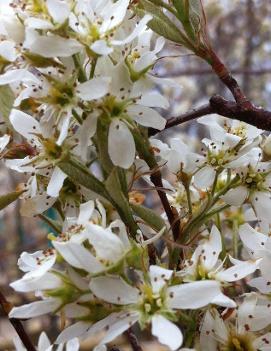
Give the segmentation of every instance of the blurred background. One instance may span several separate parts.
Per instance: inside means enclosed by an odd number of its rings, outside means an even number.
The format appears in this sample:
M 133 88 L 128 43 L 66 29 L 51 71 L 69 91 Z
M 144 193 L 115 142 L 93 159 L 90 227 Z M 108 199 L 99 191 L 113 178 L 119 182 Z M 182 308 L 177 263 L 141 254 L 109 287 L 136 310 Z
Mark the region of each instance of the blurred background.
M 241 85 L 246 94 L 255 104 L 271 110 L 271 1 L 265 0 L 204 0 L 213 45 L 218 54 L 230 69 L 235 77 Z M 181 89 L 174 89 L 159 87 L 170 100 L 172 107 L 164 114 L 167 118 L 178 115 L 207 102 L 212 94 L 216 93 L 230 98 L 224 87 L 213 74 L 209 66 L 196 57 L 185 50 L 172 44 L 168 44 L 154 68 L 154 72 L 159 76 L 173 79 L 180 84 Z M 20 201 L 0 212 L 0 289 L 13 304 L 18 305 L 30 302 L 33 296 L 14 293 L 9 287 L 9 283 L 21 276 L 17 268 L 17 258 L 22 251 L 34 252 L 38 249 L 46 248 L 48 229 L 45 224 L 36 218 L 31 219 L 20 217 Z M 46 330 L 51 340 L 55 338 L 59 320 L 45 317 L 25 322 L 27 329 L 35 342 L 41 330 Z M 13 190 L 23 180 L 19 175 L 9 171 L 0 163 L 0 195 Z M 194 122 L 189 122 L 179 127 L 174 128 L 159 136 L 165 139 L 169 136 L 184 133 L 189 141 L 195 137 L 204 135 L 204 131 Z M 0 350 L 13 350 L 12 342 L 15 332 L 7 320 L 0 312 Z M 147 351 L 161 349 L 151 340 L 147 340 L 142 349 Z M 124 337 L 116 342 L 120 350 L 130 350 Z M 82 350 L 92 350 L 94 340 L 88 340 L 82 346 Z

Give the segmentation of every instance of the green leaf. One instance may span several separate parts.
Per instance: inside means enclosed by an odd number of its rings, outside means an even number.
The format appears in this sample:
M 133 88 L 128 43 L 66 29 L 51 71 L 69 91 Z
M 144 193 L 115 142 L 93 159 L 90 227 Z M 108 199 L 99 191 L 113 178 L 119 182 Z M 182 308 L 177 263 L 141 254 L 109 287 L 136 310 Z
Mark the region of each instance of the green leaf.
M 13 202 L 19 198 L 19 196 L 24 192 L 22 191 L 14 191 L 16 192 L 11 192 L 11 193 L 0 196 L 0 210 L 4 209 L 6 207 Z
M 11 89 L 8 85 L 3 85 L 5 86 L 0 86 L 0 115 L 2 115 L 6 123 L 10 124 L 9 119 L 10 112 L 13 106 L 14 100 L 15 98 L 13 93 Z
M 159 231 L 163 229 L 166 225 L 163 219 L 152 210 L 144 206 L 135 204 L 131 204 L 131 206 L 136 215 L 139 217 L 153 228 L 154 230 Z
M 122 186 L 119 178 L 118 169 L 114 168 L 111 173 L 107 179 L 105 183 L 105 187 L 114 203 L 118 211 L 121 218 L 124 222 L 131 230 L 134 237 L 135 237 L 136 233 L 137 233 L 138 227 L 133 217 L 133 215 L 129 202 L 127 198 L 124 194 L 122 190 Z
M 177 27 L 163 12 L 158 6 L 153 4 L 147 0 L 140 0 L 140 4 L 143 8 L 136 7 L 135 11 L 139 16 L 143 17 L 147 13 L 151 14 L 154 18 L 147 24 L 153 31 L 167 39 L 168 39 L 176 43 L 182 44 L 182 45 L 190 47 L 189 43 L 184 33 L 181 32 Z
M 66 174 L 67 174 L 72 181 L 76 184 L 78 183 L 88 189 L 91 190 L 96 193 L 109 200 L 109 196 L 105 188 L 103 183 L 90 173 L 88 169 L 77 161 L 71 159 L 67 159 L 58 163 L 59 168 Z

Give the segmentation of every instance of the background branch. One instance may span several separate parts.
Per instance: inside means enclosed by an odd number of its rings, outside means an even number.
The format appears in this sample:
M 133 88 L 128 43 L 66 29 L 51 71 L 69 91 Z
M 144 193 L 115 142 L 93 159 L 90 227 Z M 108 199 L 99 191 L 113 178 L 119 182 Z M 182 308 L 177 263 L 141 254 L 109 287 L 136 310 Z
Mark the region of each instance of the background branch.
M 11 305 L 6 299 L 2 292 L 0 290 L 0 304 L 5 315 L 9 320 L 12 325 L 16 331 L 23 344 L 27 350 L 28 351 L 36 351 L 36 349 L 33 345 L 22 324 L 20 320 L 18 319 L 13 318 L 9 318 L 9 313 L 11 309 Z

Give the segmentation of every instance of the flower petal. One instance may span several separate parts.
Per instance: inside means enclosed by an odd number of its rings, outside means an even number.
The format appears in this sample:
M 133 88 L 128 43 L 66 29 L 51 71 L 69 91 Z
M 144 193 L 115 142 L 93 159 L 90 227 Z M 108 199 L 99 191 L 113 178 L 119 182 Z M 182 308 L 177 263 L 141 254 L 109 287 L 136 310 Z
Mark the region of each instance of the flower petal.
M 133 137 L 129 129 L 126 124 L 121 121 L 115 118 L 111 123 L 109 128 L 108 143 L 108 149 L 109 155 L 114 165 L 127 169 L 133 164 L 135 157 L 135 145 Z
M 248 196 L 248 191 L 246 187 L 241 185 L 235 188 L 229 190 L 225 195 L 221 196 L 221 197 L 227 204 L 235 206 L 239 206 L 242 205 Z
M 126 250 L 122 242 L 117 235 L 113 233 L 108 229 L 104 229 L 98 225 L 92 224 L 87 225 L 88 233 L 87 237 L 89 241 L 94 248 L 96 252 L 96 254 L 99 259 L 103 259 L 108 260 L 114 262 L 118 261 L 124 254 Z
M 154 293 L 158 293 L 160 290 L 166 283 L 171 277 L 173 273 L 173 271 L 160 267 L 156 265 L 151 265 L 149 271 L 149 276 L 150 274 L 152 288 Z
M 118 277 L 110 276 L 112 277 L 98 277 L 92 279 L 89 286 L 91 291 L 98 297 L 110 303 L 118 304 L 122 305 L 135 303 L 138 301 L 139 295 L 139 290 L 127 284 L 125 281 Z
M 68 4 L 64 1 L 58 0 L 47 0 L 46 2 L 49 13 L 53 19 L 55 23 L 61 24 L 69 17 L 70 11 Z
M 220 299 L 221 292 L 219 283 L 215 281 L 210 280 L 208 281 L 198 281 L 190 283 L 173 286 L 168 289 L 169 302 L 168 300 L 169 307 L 179 309 L 195 309 L 200 308 L 214 302 L 213 301 L 217 295 Z
M 215 173 L 216 173 L 212 166 L 207 165 L 203 167 L 198 171 L 196 173 L 194 176 L 194 183 L 196 187 L 203 189 L 205 189 L 212 185 L 215 178 Z
M 67 176 L 59 167 L 55 167 L 48 185 L 47 190 L 47 194 L 52 197 L 58 197 L 59 195 L 59 193 L 63 185 L 64 181 L 67 177 Z
M 78 85 L 76 89 L 77 94 L 82 100 L 86 101 L 90 101 L 96 99 L 98 99 L 104 96 L 108 93 L 110 84 L 111 78 L 107 77 L 103 77 L 99 78 L 94 78 L 88 81 Z
M 152 319 L 152 334 L 158 338 L 159 342 L 163 344 L 168 346 L 170 350 L 177 350 L 182 344 L 183 340 L 183 336 L 181 330 L 174 324 L 162 316 L 160 315 L 155 315 Z
M 145 106 L 137 105 L 132 105 L 127 107 L 127 111 L 128 115 L 138 123 L 141 125 L 148 127 L 151 127 L 159 130 L 163 130 L 166 124 L 166 120 L 156 111 L 155 110 Z
M 41 130 L 40 127 L 39 122 L 29 115 L 23 112 L 16 109 L 12 109 L 10 116 L 10 121 L 13 127 L 16 131 L 27 139 L 29 140 L 33 139 L 33 133 L 36 133 L 41 134 Z
M 61 303 L 62 302 L 55 299 L 48 299 L 46 300 L 33 302 L 33 303 L 26 304 L 19 307 L 13 307 L 9 315 L 10 318 L 17 318 L 21 319 L 37 317 L 51 312 L 57 309 Z
M 61 255 L 64 259 L 66 261 L 71 265 L 76 268 L 83 269 L 90 273 L 96 273 L 104 270 L 104 266 L 89 252 L 86 248 L 79 244 L 74 242 L 63 242 L 53 241 L 52 244 Z

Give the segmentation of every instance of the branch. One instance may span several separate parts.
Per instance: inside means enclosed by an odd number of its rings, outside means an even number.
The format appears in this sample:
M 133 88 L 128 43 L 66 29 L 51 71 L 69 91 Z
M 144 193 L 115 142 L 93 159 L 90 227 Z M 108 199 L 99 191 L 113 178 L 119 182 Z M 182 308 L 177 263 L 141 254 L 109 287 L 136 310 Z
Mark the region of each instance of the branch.
M 162 177 L 160 170 L 158 170 L 150 176 L 151 182 L 155 185 L 160 199 L 166 214 L 169 222 L 172 229 L 173 236 L 175 241 L 179 238 L 180 230 L 180 223 L 179 219 L 175 219 L 177 218 L 177 214 L 174 213 L 174 209 L 171 207 L 166 194 L 163 190 L 160 190 L 163 188 Z
M 11 304 L 7 301 L 4 295 L 3 295 L 0 290 L 0 304 L 4 313 L 4 314 L 9 320 L 12 325 L 16 331 L 27 351 L 36 351 L 36 349 L 33 345 L 22 324 L 20 320 L 18 319 L 13 318 L 9 318 L 9 313 L 11 308 Z
M 215 113 L 225 117 L 238 120 L 255 126 L 260 129 L 271 131 L 271 111 L 264 110 L 263 108 L 256 106 L 249 102 L 249 105 L 236 103 L 236 102 L 227 100 L 217 94 L 210 98 L 209 104 L 204 105 L 200 107 L 187 112 L 177 117 L 173 117 L 168 120 L 164 129 L 168 129 L 175 126 L 180 125 L 188 121 L 207 115 Z M 149 136 L 152 136 L 162 131 L 154 129 L 149 129 Z
M 129 329 L 125 332 L 125 334 L 127 337 L 129 341 L 133 351 L 143 351 L 143 350 L 138 341 L 136 336 L 135 335 L 132 331 L 133 330 Z

